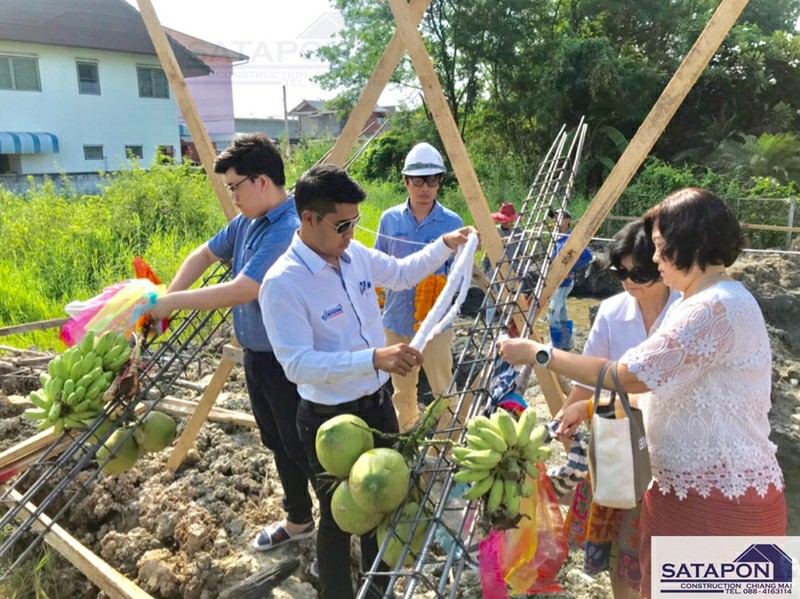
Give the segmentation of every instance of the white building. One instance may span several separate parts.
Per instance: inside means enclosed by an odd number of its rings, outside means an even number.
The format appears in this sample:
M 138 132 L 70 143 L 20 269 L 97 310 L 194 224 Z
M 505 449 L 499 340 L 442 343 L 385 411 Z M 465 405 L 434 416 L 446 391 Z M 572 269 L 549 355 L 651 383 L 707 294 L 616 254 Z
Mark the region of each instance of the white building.
M 0 174 L 76 173 L 119 169 L 128 154 L 135 156 L 144 164 L 150 164 L 158 147 L 169 153 L 180 153 L 180 138 L 178 109 L 139 12 L 122 0 L 0 0 Z M 185 77 L 208 75 L 210 68 L 177 42 L 170 40 Z

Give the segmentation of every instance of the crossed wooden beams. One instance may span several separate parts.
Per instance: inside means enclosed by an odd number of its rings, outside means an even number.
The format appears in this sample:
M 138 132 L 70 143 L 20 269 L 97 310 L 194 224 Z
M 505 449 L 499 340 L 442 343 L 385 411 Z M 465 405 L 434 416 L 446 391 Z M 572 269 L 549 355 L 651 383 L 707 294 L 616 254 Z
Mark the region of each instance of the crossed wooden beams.
M 351 151 L 373 108 L 406 49 L 423 87 L 426 99 L 488 255 L 494 263 L 501 257 L 502 243 L 492 221 L 488 206 L 466 150 L 446 101 L 431 60 L 417 27 L 431 0 L 388 0 L 397 25 L 397 29 L 366 86 L 327 162 L 342 166 Z M 546 306 L 554 290 L 569 272 L 583 249 L 605 219 L 747 4 L 749 0 L 721 0 L 715 13 L 629 144 L 551 267 L 539 306 Z M 160 60 L 194 140 L 209 179 L 227 218 L 231 220 L 236 213 L 220 177 L 213 173 L 213 147 L 150 0 L 136 0 Z M 44 538 L 112 597 L 143 598 L 149 596 L 90 552 L 85 551 L 57 525 Z M 168 465 L 173 471 L 179 467 L 211 410 L 234 364 L 240 361 L 241 350 L 234 346 L 225 346 L 221 361 L 169 459 Z M 537 369 L 536 373 L 552 413 L 561 407 L 563 396 L 555 380 L 548 371 Z M 45 527 L 50 522 L 42 515 L 39 523 Z
M 406 50 L 423 88 L 425 98 L 489 258 L 494 262 L 499 261 L 503 250 L 502 241 L 494 225 L 489 208 L 476 174 L 447 102 L 418 26 L 432 0 L 388 0 L 397 28 L 366 85 L 327 161 L 341 166 L 351 152 L 373 109 Z M 551 267 L 539 303 L 540 309 L 547 305 L 554 290 L 567 275 L 580 254 L 607 216 L 747 4 L 749 0 L 722 0 L 715 13 L 629 144 Z M 212 184 L 216 178 L 211 167 L 211 145 L 150 0 L 137 0 L 147 27 L 194 139 Z M 185 457 L 241 352 L 229 346 L 213 378 L 185 429 L 168 462 L 169 469 L 176 470 Z M 563 393 L 554 374 L 544 369 L 533 368 L 551 412 L 555 414 L 563 403 Z M 221 185 L 213 184 L 221 205 L 230 221 L 230 198 Z

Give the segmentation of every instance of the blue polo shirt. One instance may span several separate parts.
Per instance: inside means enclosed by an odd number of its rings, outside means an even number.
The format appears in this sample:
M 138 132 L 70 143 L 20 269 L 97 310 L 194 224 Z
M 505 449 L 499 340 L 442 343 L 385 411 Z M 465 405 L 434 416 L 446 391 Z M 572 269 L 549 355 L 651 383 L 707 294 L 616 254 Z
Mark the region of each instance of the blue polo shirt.
M 260 217 L 252 220 L 240 214 L 208 242 L 209 249 L 215 256 L 232 262 L 234 278 L 242 273 L 255 281 L 260 285 L 267 271 L 273 264 L 290 246 L 293 235 L 300 226 L 300 222 L 293 196 Z M 256 299 L 250 302 L 233 307 L 233 321 L 236 338 L 243 347 L 258 352 L 272 352 L 273 350 L 265 329 L 258 300 Z
M 386 210 L 381 216 L 378 235 L 375 244 L 375 248 L 394 257 L 402 258 L 421 250 L 424 246 L 436 240 L 442 235 L 463 227 L 463 221 L 457 213 L 444 207 L 436 200 L 431 211 L 423 221 L 418 224 L 411 211 L 409 201 L 405 202 Z M 383 327 L 399 335 L 413 336 L 415 320 L 415 288 L 399 291 L 387 291 L 383 314 Z M 452 259 L 435 272 L 446 274 L 452 262 Z

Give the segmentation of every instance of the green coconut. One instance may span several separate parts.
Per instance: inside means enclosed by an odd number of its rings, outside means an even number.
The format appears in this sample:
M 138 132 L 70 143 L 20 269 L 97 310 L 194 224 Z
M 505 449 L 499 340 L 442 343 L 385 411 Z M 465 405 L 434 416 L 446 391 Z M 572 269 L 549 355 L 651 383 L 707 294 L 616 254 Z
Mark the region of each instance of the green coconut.
M 177 424 L 169 415 L 156 411 L 151 411 L 145 418 L 143 422 L 135 432 L 136 441 L 143 450 L 150 453 L 159 452 L 172 444 L 177 435 Z
M 385 514 L 381 512 L 371 513 L 360 508 L 353 500 L 348 482 L 344 480 L 337 487 L 333 494 L 331 502 L 331 510 L 336 523 L 342 531 L 352 534 L 363 535 L 374 529 L 380 522 Z
M 352 414 L 340 414 L 327 421 L 319 428 L 316 436 L 315 445 L 318 459 L 325 471 L 339 478 L 346 478 L 357 459 L 365 452 L 372 449 L 374 445 L 373 437 L 366 422 L 362 419 Z
M 408 543 L 409 549 L 403 561 L 403 567 L 411 567 L 422 548 L 429 526 L 429 520 L 422 520 L 417 524 L 412 536 L 413 521 L 417 516 L 419 505 L 414 502 L 408 502 L 404 507 L 396 525 L 392 531 L 389 542 L 382 558 L 384 562 L 392 568 L 396 566 L 404 545 Z M 382 546 L 389 532 L 388 525 L 393 515 L 389 515 L 378 525 L 377 532 L 378 547 Z
M 129 429 L 118 429 L 111 434 L 104 444 L 98 450 L 96 456 L 98 463 L 103 464 L 112 454 L 116 454 L 101 468 L 105 474 L 114 475 L 128 471 L 134 464 L 139 454 L 139 446 L 134 438 L 131 434 L 127 439 L 123 440 L 125 436 L 129 434 Z
M 392 449 L 384 448 L 377 448 L 366 452 L 357 459 L 350 472 L 349 479 L 351 493 L 356 504 L 362 509 L 370 513 L 381 512 L 387 513 L 397 508 L 406 496 L 410 475 L 410 471 L 402 454 Z

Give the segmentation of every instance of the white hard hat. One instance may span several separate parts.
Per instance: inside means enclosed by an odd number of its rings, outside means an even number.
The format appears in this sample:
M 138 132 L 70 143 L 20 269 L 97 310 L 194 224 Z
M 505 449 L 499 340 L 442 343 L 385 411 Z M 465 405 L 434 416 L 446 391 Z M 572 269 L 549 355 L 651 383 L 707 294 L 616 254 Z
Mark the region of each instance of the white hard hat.
M 406 157 L 402 174 L 410 176 L 423 176 L 443 173 L 446 171 L 442 156 L 434 147 L 427 143 L 419 143 L 412 148 Z

